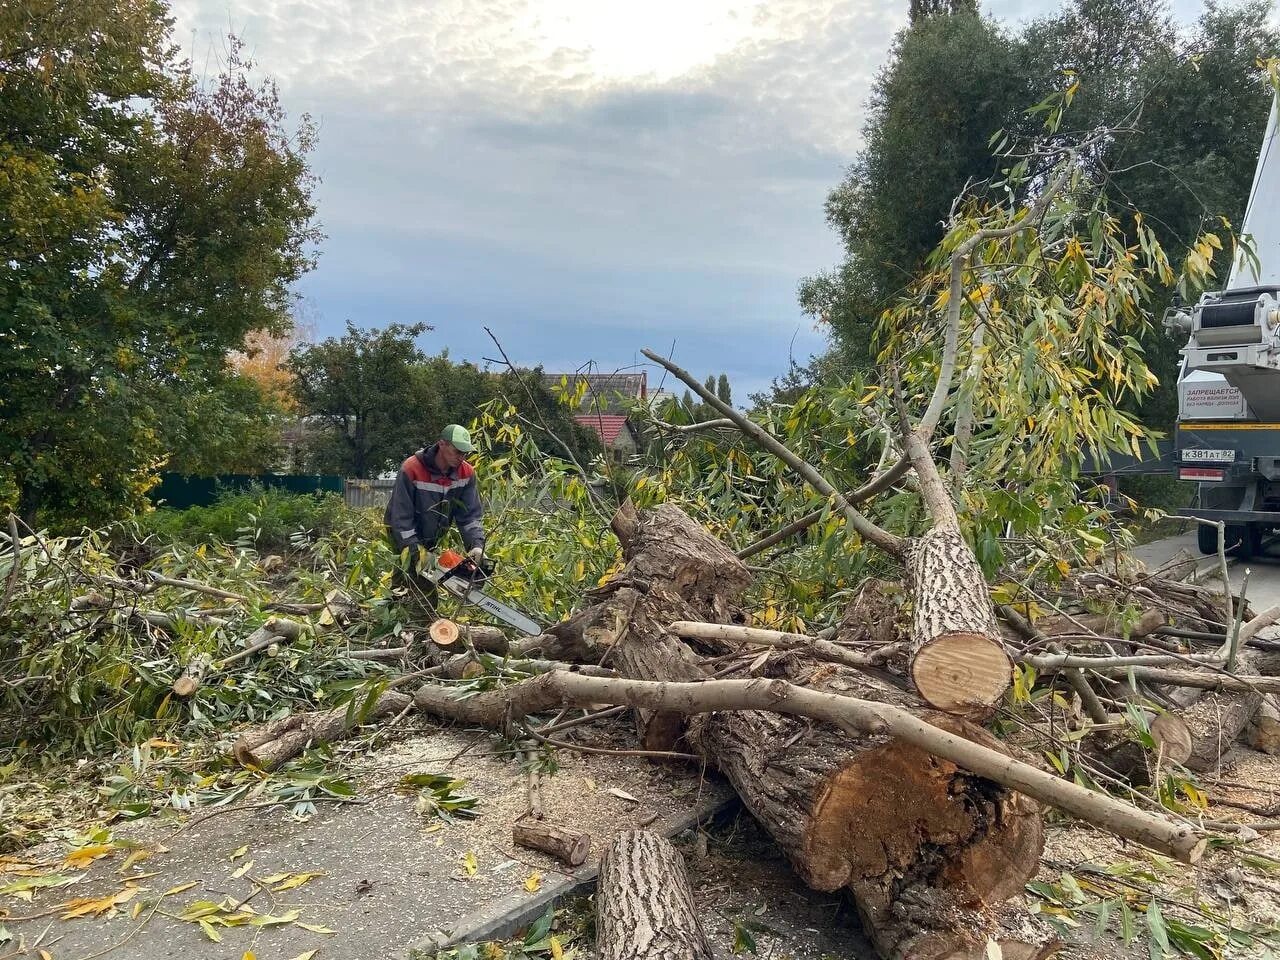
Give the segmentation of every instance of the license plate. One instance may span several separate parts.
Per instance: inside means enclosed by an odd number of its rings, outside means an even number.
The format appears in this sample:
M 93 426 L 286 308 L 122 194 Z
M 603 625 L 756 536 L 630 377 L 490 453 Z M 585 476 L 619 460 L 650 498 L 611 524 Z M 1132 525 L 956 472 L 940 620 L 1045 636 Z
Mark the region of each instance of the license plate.
M 1183 462 L 1208 463 L 1234 463 L 1236 459 L 1236 451 L 1229 449 L 1182 449 L 1180 457 Z
M 1216 469 L 1198 468 L 1185 468 L 1179 468 L 1178 477 L 1181 480 L 1206 481 L 1223 481 L 1225 478 L 1225 471 Z

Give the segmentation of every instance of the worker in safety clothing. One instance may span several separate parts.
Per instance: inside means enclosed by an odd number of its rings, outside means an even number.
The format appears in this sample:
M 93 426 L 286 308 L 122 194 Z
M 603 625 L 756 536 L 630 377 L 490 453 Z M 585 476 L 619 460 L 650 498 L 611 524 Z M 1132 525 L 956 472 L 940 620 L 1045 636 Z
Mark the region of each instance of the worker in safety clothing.
M 429 447 L 419 450 L 405 460 L 398 473 L 384 516 L 388 534 L 396 551 L 407 559 L 403 573 L 412 576 L 415 572 L 431 570 L 434 564 L 433 551 L 452 523 L 456 523 L 469 557 L 478 564 L 483 559 L 485 540 L 482 504 L 479 497 L 474 468 L 463 457 L 473 449 L 469 431 L 460 425 L 451 424 L 444 427 L 438 441 Z M 434 600 L 434 590 L 429 590 L 428 599 Z

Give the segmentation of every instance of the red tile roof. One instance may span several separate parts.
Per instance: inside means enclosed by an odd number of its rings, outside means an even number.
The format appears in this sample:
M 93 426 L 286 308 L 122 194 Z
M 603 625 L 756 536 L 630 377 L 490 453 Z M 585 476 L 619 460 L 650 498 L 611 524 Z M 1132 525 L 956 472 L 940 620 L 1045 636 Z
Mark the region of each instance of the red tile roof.
M 581 414 L 574 417 L 575 422 L 596 431 L 606 447 L 611 447 L 619 435 L 626 426 L 627 422 L 627 416 L 607 414 Z

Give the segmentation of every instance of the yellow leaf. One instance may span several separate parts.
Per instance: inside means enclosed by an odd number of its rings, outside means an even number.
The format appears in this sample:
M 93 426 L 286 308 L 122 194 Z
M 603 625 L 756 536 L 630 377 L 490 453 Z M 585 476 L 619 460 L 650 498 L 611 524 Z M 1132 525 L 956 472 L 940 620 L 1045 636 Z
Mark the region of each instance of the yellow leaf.
M 308 872 L 289 875 L 284 881 L 273 887 L 274 891 L 278 892 L 296 888 L 308 882 L 315 877 L 325 876 L 325 872 Z
M 140 892 L 141 888 L 134 886 L 129 886 L 124 889 L 113 894 L 98 898 L 76 898 L 63 905 L 66 910 L 62 915 L 62 920 L 88 916 L 99 916 L 132 899 Z
M 540 888 L 542 881 L 542 876 L 539 872 L 535 871 L 526 878 L 523 885 L 525 890 L 531 893 L 535 892 Z
M 262 882 L 266 884 L 273 884 L 281 882 L 290 876 L 290 874 L 286 872 L 284 873 L 277 873 L 267 877 L 262 878 Z
M 293 960 L 312 960 L 318 952 L 318 950 L 311 950 L 290 959 Z
M 138 863 L 150 858 L 154 852 L 150 850 L 135 850 L 125 859 L 118 872 L 122 874 Z
M 296 926 L 318 934 L 327 935 L 333 935 L 337 931 L 320 925 L 298 922 Z
M 564 954 L 563 948 L 556 936 L 551 936 L 549 944 L 550 950 L 553 960 L 563 960 Z
M 230 855 L 229 860 L 234 861 L 244 856 L 247 852 L 249 848 L 248 845 L 244 845 L 236 850 Z
M 202 930 L 209 939 L 216 943 L 220 943 L 222 939 L 221 935 L 209 921 L 201 918 L 198 922 Z
M 255 862 L 252 860 L 248 860 L 234 871 L 231 876 L 231 879 L 237 879 L 241 877 L 250 870 Z
M 104 856 L 118 848 L 115 843 L 105 843 L 86 846 L 73 851 L 67 855 L 64 861 L 65 865 L 75 868 L 83 868 L 88 866 L 95 860 Z
M 245 951 L 241 959 L 242 960 L 256 960 L 255 954 L 251 951 Z
M 197 885 L 198 881 L 192 881 L 174 887 L 166 891 L 163 895 L 165 897 L 178 894 Z
M 53 956 L 49 951 L 42 949 L 38 950 L 40 960 L 53 960 Z
M 137 919 L 143 908 L 143 904 L 140 902 L 136 902 L 131 911 L 131 919 Z
M 468 877 L 474 876 L 478 870 L 478 863 L 475 854 L 471 851 L 467 851 L 461 859 L 465 872 Z

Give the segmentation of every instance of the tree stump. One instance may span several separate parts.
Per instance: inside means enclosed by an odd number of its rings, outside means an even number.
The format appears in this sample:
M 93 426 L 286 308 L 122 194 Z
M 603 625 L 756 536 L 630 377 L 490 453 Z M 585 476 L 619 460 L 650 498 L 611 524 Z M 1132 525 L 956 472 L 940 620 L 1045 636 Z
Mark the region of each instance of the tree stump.
M 596 900 L 597 954 L 601 960 L 711 960 L 712 952 L 700 924 L 683 860 L 672 844 L 662 837 L 648 831 L 623 831 L 613 841 L 602 855 Z

